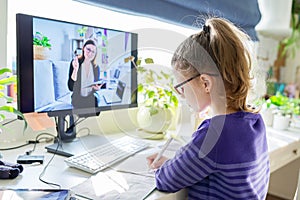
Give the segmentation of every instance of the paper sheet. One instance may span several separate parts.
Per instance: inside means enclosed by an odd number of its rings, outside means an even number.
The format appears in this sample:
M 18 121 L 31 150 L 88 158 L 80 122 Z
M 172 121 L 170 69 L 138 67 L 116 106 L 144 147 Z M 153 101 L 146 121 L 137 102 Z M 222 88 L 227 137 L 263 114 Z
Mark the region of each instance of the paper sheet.
M 137 154 L 131 157 L 130 157 L 123 162 L 114 168 L 117 170 L 121 172 L 125 172 L 130 173 L 142 175 L 144 176 L 155 177 L 155 174 L 153 170 L 150 170 L 146 159 L 147 155 L 143 154 Z M 150 153 L 149 155 L 151 155 Z
M 158 148 L 151 148 L 149 149 L 136 154 L 128 158 L 122 162 L 118 165 L 114 167 L 114 169 L 121 172 L 125 172 L 135 174 L 137 174 L 150 177 L 155 177 L 155 174 L 153 170 L 149 169 L 148 163 L 146 158 L 151 155 L 160 151 L 162 146 L 165 144 L 165 141 L 158 145 Z M 173 140 L 168 147 L 164 154 L 165 157 L 172 158 L 175 154 L 177 149 L 178 150 L 179 149 L 181 145 L 177 141 Z
M 100 172 L 82 183 L 76 186 L 71 189 L 74 193 L 80 196 L 95 200 L 111 200 L 120 199 L 124 200 L 139 199 L 143 199 L 147 197 L 155 188 L 155 179 L 151 177 L 144 176 L 127 173 L 122 173 L 114 171 L 110 171 L 108 172 Z

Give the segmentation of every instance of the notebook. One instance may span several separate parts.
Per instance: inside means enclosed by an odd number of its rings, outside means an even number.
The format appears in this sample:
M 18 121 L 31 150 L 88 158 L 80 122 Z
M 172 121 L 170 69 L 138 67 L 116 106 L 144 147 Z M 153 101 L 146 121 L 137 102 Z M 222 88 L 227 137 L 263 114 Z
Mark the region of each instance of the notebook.
M 106 172 L 100 172 L 92 176 L 88 179 L 79 185 L 75 186 L 71 189 L 77 196 L 85 198 L 85 199 L 102 200 L 120 199 L 122 200 L 143 199 L 147 198 L 156 187 L 155 180 L 153 177 L 142 176 L 134 174 L 128 173 L 122 173 L 111 170 Z
M 126 84 L 124 82 L 120 81 L 118 81 L 117 88 L 115 93 L 107 93 L 103 95 L 103 97 L 105 101 L 107 104 L 118 103 L 122 102 L 123 95 L 125 90 Z

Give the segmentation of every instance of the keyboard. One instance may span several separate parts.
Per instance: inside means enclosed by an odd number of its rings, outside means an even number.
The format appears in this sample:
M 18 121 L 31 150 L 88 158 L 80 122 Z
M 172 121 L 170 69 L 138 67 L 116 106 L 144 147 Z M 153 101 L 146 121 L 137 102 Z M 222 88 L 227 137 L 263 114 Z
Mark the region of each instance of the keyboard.
M 147 148 L 149 144 L 141 140 L 137 139 L 127 136 L 122 136 L 122 137 L 109 142 L 105 144 L 101 145 L 89 150 L 89 151 L 82 154 L 69 157 L 64 160 L 68 166 L 76 168 L 93 174 L 105 169 L 120 161 L 121 161 L 130 156 L 134 155 L 134 154 Z

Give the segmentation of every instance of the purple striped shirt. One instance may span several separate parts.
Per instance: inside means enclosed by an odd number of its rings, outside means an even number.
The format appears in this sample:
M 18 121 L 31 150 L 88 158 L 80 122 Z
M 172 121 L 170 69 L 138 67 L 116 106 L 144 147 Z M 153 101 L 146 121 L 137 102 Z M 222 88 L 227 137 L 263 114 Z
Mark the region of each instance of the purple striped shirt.
M 194 134 L 191 141 L 177 152 L 175 157 L 165 162 L 156 172 L 156 185 L 159 190 L 170 192 L 175 192 L 186 187 L 188 194 L 189 199 L 248 199 L 265 199 L 267 193 L 269 180 L 269 159 L 267 143 L 265 126 L 260 114 L 244 112 L 239 112 L 231 114 L 218 116 L 205 120 Z

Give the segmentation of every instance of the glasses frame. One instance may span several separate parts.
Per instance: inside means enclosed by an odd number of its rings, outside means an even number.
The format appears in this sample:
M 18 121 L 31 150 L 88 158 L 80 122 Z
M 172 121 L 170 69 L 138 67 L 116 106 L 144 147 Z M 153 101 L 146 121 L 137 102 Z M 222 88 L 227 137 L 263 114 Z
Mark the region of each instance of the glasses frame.
M 182 93 L 184 92 L 179 91 L 178 87 L 179 88 L 183 86 L 183 85 L 202 75 L 203 74 L 205 74 L 211 76 L 219 76 L 216 74 L 204 73 L 200 73 L 196 75 L 191 77 L 191 78 L 188 79 L 174 86 L 175 91 L 180 95 L 184 94 Z
M 85 47 L 87 51 L 87 53 L 92 53 L 93 56 L 94 54 L 95 56 L 96 52 L 88 47 Z

